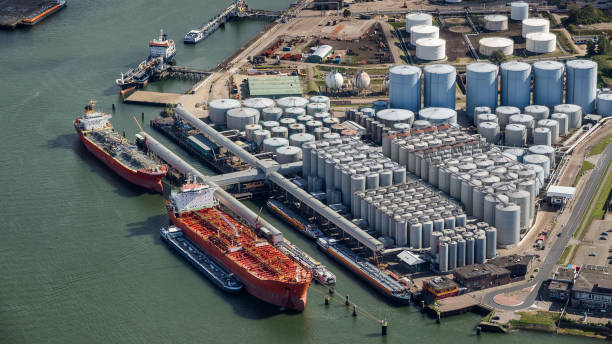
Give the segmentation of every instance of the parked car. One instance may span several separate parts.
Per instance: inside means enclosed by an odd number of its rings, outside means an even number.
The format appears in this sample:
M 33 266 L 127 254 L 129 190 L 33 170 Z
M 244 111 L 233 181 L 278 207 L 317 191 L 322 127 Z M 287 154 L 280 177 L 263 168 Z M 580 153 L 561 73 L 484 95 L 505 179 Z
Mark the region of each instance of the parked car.
M 596 256 L 596 253 L 595 252 L 591 252 L 590 251 L 589 256 Z
M 604 236 L 608 236 L 608 233 L 606 232 L 602 232 L 601 235 Z
M 600 236 L 600 238 L 598 239 L 602 240 L 606 240 L 609 238 L 606 236 Z

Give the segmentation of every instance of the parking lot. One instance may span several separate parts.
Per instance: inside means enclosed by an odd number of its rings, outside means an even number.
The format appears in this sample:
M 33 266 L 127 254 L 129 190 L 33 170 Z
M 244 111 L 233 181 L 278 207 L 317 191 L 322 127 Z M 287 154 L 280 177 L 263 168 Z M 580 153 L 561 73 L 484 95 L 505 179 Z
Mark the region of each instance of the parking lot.
M 594 220 L 589 229 L 589 231 L 585 236 L 583 241 L 580 245 L 574 259 L 574 264 L 591 264 L 605 266 L 612 266 L 612 239 L 612 215 L 608 215 L 605 220 Z

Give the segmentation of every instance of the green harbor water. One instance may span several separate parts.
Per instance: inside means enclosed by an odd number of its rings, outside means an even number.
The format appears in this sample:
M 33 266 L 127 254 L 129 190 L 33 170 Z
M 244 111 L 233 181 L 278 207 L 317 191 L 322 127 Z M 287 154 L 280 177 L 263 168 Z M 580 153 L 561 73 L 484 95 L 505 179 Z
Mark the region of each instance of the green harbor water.
M 205 69 L 212 68 L 268 24 L 257 21 L 231 23 L 196 46 L 185 46 L 181 39 L 187 31 L 198 26 L 226 5 L 225 1 L 178 0 L 174 1 L 144 0 L 118 1 L 69 0 L 67 8 L 31 29 L 0 32 L 0 178 L 0 213 L 2 217 L 0 247 L 0 343 L 390 343 L 572 343 L 589 341 L 582 338 L 521 332 L 505 335 L 485 334 L 476 337 L 474 327 L 481 318 L 471 313 L 445 319 L 439 325 L 413 307 L 394 307 L 382 299 L 370 288 L 316 250 L 315 245 L 279 222 L 264 210 L 263 216 L 275 225 L 291 240 L 331 268 L 338 278 L 337 289 L 375 317 L 390 321 L 389 335 L 381 338 L 379 324 L 364 316 L 353 318 L 349 309 L 339 304 L 323 306 L 324 288 L 312 284 L 307 308 L 302 314 L 288 313 L 263 303 L 246 294 L 231 296 L 221 292 L 169 249 L 159 238 L 158 229 L 168 222 L 161 196 L 144 192 L 121 180 L 86 151 L 73 130 L 72 122 L 90 99 L 98 100 L 98 107 L 110 112 L 112 103 L 118 104 L 112 123 L 133 138 L 138 129 L 131 116 L 145 112 L 145 123 L 160 109 L 122 104 L 113 80 L 148 54 L 147 42 L 163 28 L 177 43 L 177 65 Z M 191 84 L 183 82 L 165 82 L 152 85 L 149 89 L 176 92 L 185 91 Z M 284 9 L 288 0 L 251 0 L 249 4 L 252 8 Z M 206 173 L 212 172 L 153 131 L 155 136 Z M 262 205 L 249 202 L 250 207 L 257 209 Z

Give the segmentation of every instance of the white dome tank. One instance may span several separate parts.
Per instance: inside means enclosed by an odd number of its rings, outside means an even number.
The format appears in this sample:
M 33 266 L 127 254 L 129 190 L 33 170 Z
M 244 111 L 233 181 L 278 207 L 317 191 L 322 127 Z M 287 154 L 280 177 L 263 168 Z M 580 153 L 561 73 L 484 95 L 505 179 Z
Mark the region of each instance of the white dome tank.
M 511 146 L 520 147 L 525 146 L 527 137 L 527 130 L 525 126 L 521 124 L 508 124 L 505 128 L 505 146 Z
M 327 87 L 330 89 L 334 90 L 338 90 L 342 88 L 344 82 L 344 78 L 338 71 L 334 70 L 329 73 L 326 78 L 325 82 Z
M 478 133 L 484 137 L 488 143 L 495 144 L 499 143 L 500 137 L 500 129 L 498 124 L 493 122 L 481 122 L 478 126 Z
M 302 107 L 289 107 L 284 110 L 284 117 L 286 118 L 290 118 L 297 119 L 298 117 L 306 114 L 306 109 Z
M 307 115 L 313 116 L 317 113 L 327 112 L 327 105 L 324 103 L 308 103 L 306 107 L 306 111 Z
M 551 134 L 551 142 L 553 143 L 557 141 L 559 137 L 559 122 L 553 119 L 544 119 L 537 121 L 537 127 L 542 128 L 548 128 Z
M 525 114 L 533 116 L 536 121 L 546 119 L 550 118 L 549 117 L 549 108 L 543 105 L 529 105 L 524 108 L 524 112 Z
M 274 137 L 269 137 L 271 138 L 264 139 L 263 142 L 263 148 L 264 152 L 276 152 L 277 149 L 284 146 L 288 146 L 289 145 L 289 141 L 288 140 L 284 138 Z
M 414 114 L 412 111 L 403 109 L 396 109 L 393 108 L 381 110 L 376 114 L 376 118 L 380 121 L 387 127 L 392 128 L 394 124 L 399 123 L 405 123 L 412 124 L 414 121 Z
M 612 116 L 612 94 L 608 93 L 602 93 L 604 94 L 600 94 L 597 98 L 597 113 L 602 116 L 607 117 Z
M 550 115 L 551 119 L 557 121 L 559 124 L 558 129 L 559 127 L 559 136 L 563 136 L 567 134 L 569 128 L 568 124 L 569 122 L 567 114 L 563 113 L 554 113 Z
M 296 162 L 302 160 L 302 151 L 299 147 L 289 146 L 285 146 L 277 148 L 276 153 L 276 161 L 281 164 L 286 164 Z
M 499 122 L 501 128 L 503 129 L 507 125 L 510 123 L 509 120 L 512 115 L 516 115 L 521 113 L 520 109 L 516 107 L 510 106 L 501 106 L 496 108 L 495 112 L 498 118 L 498 124 Z
M 413 26 L 425 25 L 430 26 L 432 25 L 432 17 L 431 15 L 426 13 L 415 12 L 406 15 L 406 33 L 410 33 Z
M 260 111 L 266 108 L 272 107 L 276 104 L 274 104 L 274 100 L 267 98 L 249 98 L 243 101 L 243 106 L 245 107 L 252 108 L 256 109 Z
M 530 103 L 531 73 L 531 65 L 527 63 L 514 61 L 501 63 L 500 70 L 501 68 L 501 98 L 500 96 L 502 106 L 514 106 L 522 110 Z
M 312 142 L 316 141 L 314 135 L 307 133 L 295 133 L 297 134 L 292 134 L 290 137 L 290 144 L 291 146 L 302 147 L 302 145 L 308 142 Z
M 280 98 L 277 102 L 277 106 L 283 109 L 284 110 L 294 107 L 303 108 L 308 104 L 308 100 L 302 97 L 297 97 L 289 96 L 291 97 L 286 97 Z
M 488 113 L 482 113 L 484 114 L 479 114 L 476 119 L 476 126 L 478 127 L 479 124 L 483 122 L 492 122 L 498 124 L 498 119 L 496 115 Z
M 529 7 L 528 3 L 521 1 L 511 2 L 511 19 L 514 20 L 521 21 L 528 18 L 529 8 Z
M 548 107 L 551 111 L 554 106 L 563 103 L 563 83 L 565 66 L 563 63 L 556 61 L 538 61 L 533 64 L 534 84 L 533 103 L 537 105 L 542 105 Z
M 419 111 L 419 119 L 427 121 L 434 125 L 445 124 L 445 123 L 452 124 L 457 124 L 457 112 L 453 109 L 438 107 L 430 107 L 428 108 L 424 108 Z
M 526 47 L 527 51 L 540 54 L 547 53 L 551 53 L 555 51 L 556 47 L 556 35 L 552 33 L 546 32 L 536 32 L 527 34 L 526 41 Z
M 268 107 L 261 110 L 261 116 L 263 121 L 279 121 L 281 118 L 283 114 L 283 110 L 281 108 L 275 107 Z
M 583 112 L 582 108 L 578 105 L 574 104 L 559 104 L 554 107 L 554 113 L 563 113 L 567 115 L 568 119 L 568 128 L 571 129 L 578 128 L 582 126 L 582 116 Z
M 258 110 L 250 108 L 235 108 L 227 111 L 227 128 L 233 130 L 244 130 L 246 125 L 250 124 L 254 124 L 258 123 L 260 114 Z
M 226 122 L 226 116 L 228 110 L 241 107 L 240 101 L 233 99 L 216 99 L 209 102 L 208 107 L 209 114 L 209 118 L 213 124 L 220 126 L 224 126 Z
M 326 104 L 327 108 L 326 111 L 329 111 L 330 107 L 330 98 L 326 96 L 320 95 L 316 95 L 318 96 L 313 96 L 309 98 L 310 103 L 322 103 Z
M 446 42 L 444 39 L 434 38 L 419 38 L 416 43 L 416 57 L 421 60 L 428 61 L 442 60 L 442 59 L 446 58 L 445 49 L 446 51 Z
M 566 76 L 566 103 L 575 104 L 581 107 L 584 114 L 591 114 L 595 112 L 595 107 L 597 80 L 597 63 L 591 60 L 580 59 L 568 61 L 566 64 L 567 69 Z
M 424 67 L 424 107 L 442 107 L 451 109 L 455 109 L 456 89 L 456 68 L 447 64 L 432 64 Z
M 489 31 L 501 31 L 508 30 L 508 17 L 504 15 L 488 15 L 484 17 L 484 28 Z
M 549 33 L 549 20 L 541 18 L 527 18 L 522 21 L 522 38 L 526 38 L 528 34 L 533 33 Z
M 357 90 L 361 91 L 362 90 L 368 89 L 370 85 L 370 78 L 369 74 L 362 70 L 358 72 L 355 76 L 354 81 L 354 86 Z
M 397 65 L 390 68 L 389 72 L 390 76 L 389 92 L 390 108 L 405 109 L 415 112 L 419 110 L 421 106 L 421 76 L 422 72 L 420 68 L 408 65 Z
M 410 42 L 412 46 L 416 46 L 419 39 L 424 38 L 439 38 L 439 29 L 437 26 L 425 25 L 419 25 L 411 27 L 410 32 Z
M 479 53 L 485 56 L 491 56 L 494 51 L 501 50 L 504 54 L 504 55 L 508 56 L 513 54 L 514 43 L 511 39 L 500 37 L 487 37 L 479 40 Z
M 488 63 L 473 63 L 468 65 L 467 64 L 466 83 L 467 83 L 466 110 L 468 117 L 474 120 L 474 107 L 486 106 L 494 110 L 497 106 L 498 73 L 499 69 L 496 65 Z
M 546 145 L 550 146 L 552 143 L 552 134 L 550 129 L 545 127 L 538 127 L 534 129 L 533 138 L 533 143 L 536 145 Z

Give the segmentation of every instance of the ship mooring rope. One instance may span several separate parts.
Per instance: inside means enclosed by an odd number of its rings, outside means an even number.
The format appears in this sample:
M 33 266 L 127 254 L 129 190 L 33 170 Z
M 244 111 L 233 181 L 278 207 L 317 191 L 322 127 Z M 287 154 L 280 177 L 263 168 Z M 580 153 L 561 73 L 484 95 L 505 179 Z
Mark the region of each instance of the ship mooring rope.
M 338 292 L 334 286 L 333 292 L 334 294 L 330 298 L 330 300 L 336 302 L 341 305 L 345 305 L 345 296 Z M 354 303 L 353 304 L 358 307 L 356 309 L 357 313 L 360 313 L 368 318 L 372 319 L 374 321 L 379 324 L 380 324 L 384 321 L 379 319 L 378 319 L 358 305 Z M 317 287 L 314 287 L 310 289 L 324 296 L 330 296 L 330 295 L 327 290 L 324 292 L 320 290 L 319 291 Z M 340 297 L 335 297 L 336 294 L 340 295 Z

